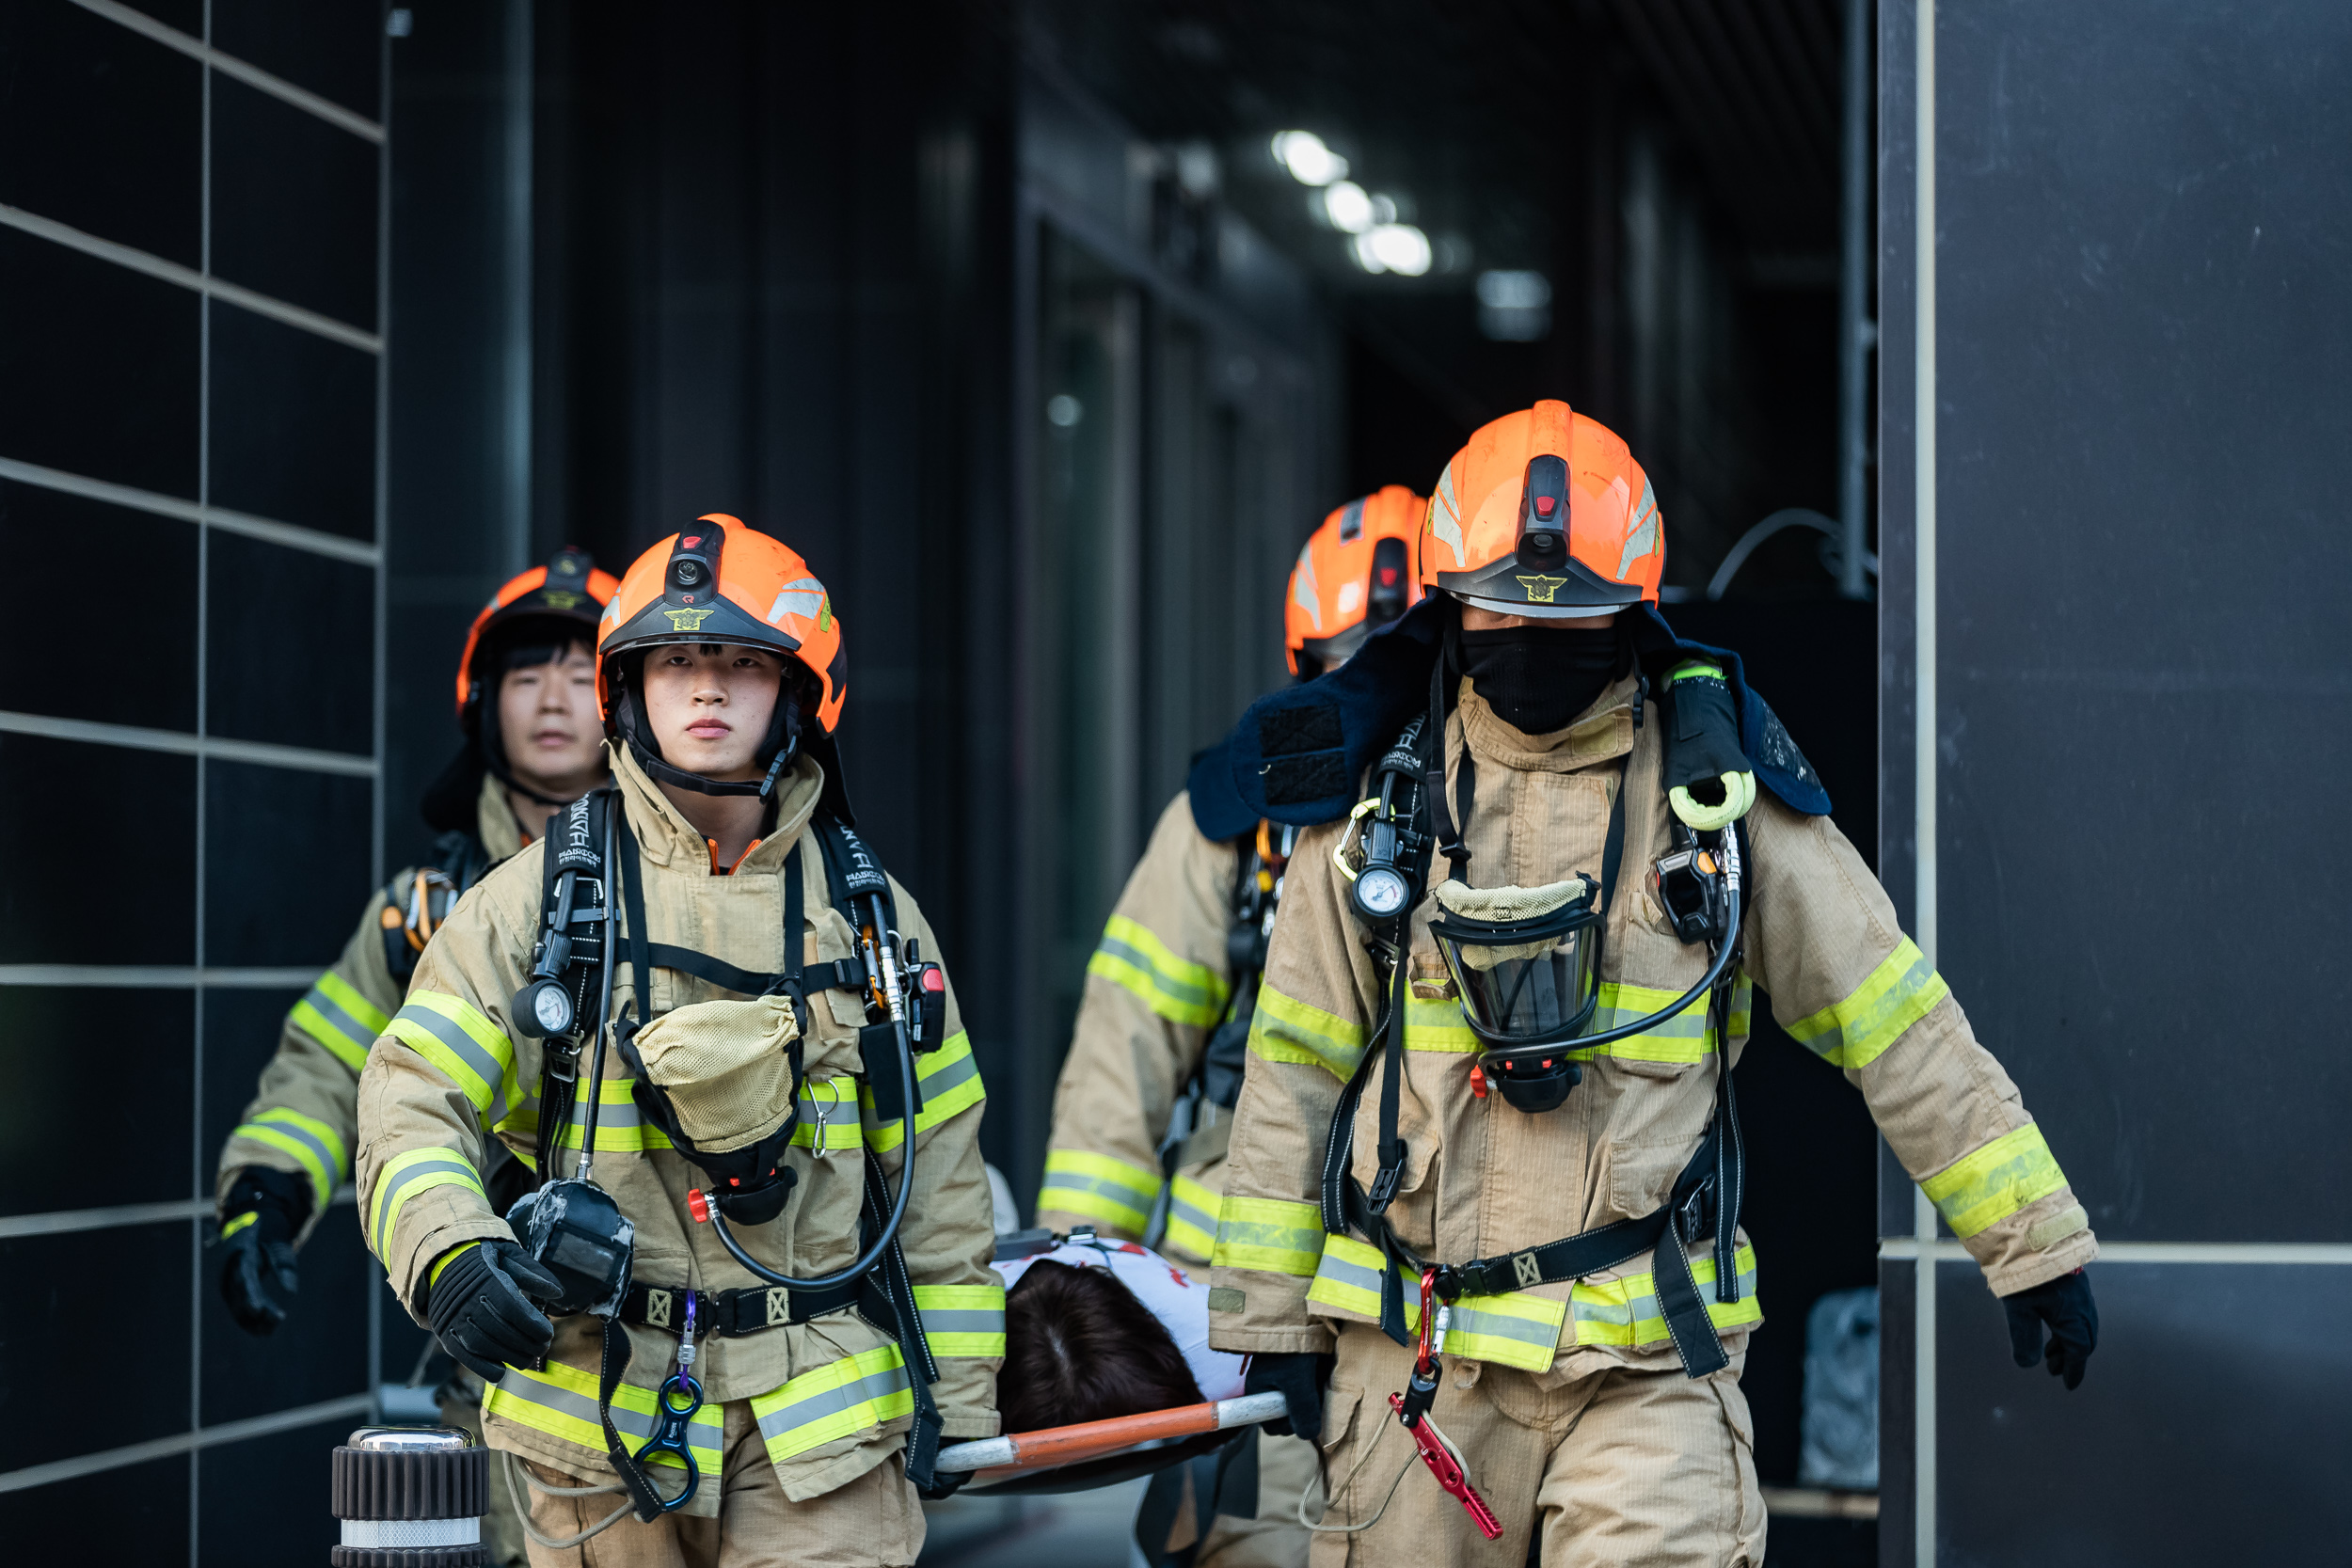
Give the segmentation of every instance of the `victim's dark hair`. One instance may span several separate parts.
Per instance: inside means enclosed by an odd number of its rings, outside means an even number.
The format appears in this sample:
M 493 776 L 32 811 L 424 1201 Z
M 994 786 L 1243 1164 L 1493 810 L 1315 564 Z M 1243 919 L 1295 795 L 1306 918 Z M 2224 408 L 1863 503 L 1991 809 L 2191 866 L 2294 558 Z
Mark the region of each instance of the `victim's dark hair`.
M 1197 1384 L 1168 1331 L 1140 1300 L 1108 1271 L 1041 1260 L 1031 1265 L 1007 1295 L 1007 1355 L 998 1382 L 998 1405 L 1006 1433 L 1025 1432 L 1199 1403 L 1202 1400 Z

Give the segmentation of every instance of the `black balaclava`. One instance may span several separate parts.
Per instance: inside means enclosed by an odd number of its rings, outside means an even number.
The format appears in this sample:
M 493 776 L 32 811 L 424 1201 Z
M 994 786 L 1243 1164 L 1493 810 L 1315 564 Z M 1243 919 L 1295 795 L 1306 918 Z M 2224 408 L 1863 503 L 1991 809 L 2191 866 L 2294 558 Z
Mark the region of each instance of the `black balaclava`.
M 1462 669 L 1477 692 L 1503 721 L 1528 736 L 1541 736 L 1565 728 L 1596 702 L 1625 664 L 1625 636 L 1616 626 L 1594 628 L 1527 626 L 1490 630 L 1464 630 L 1458 633 Z

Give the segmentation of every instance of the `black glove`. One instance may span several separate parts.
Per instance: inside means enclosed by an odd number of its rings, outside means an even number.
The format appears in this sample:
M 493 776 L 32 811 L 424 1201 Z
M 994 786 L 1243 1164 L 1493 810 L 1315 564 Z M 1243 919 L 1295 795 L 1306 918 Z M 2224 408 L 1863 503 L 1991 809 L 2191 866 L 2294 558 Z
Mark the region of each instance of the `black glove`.
M 554 1299 L 562 1293 L 561 1283 L 532 1260 L 517 1243 L 501 1240 L 486 1240 L 467 1247 L 445 1264 L 429 1288 L 426 1315 L 433 1331 L 447 1353 L 490 1383 L 500 1383 L 507 1367 L 541 1357 L 552 1341 L 552 1323 L 532 1298 Z
M 932 1483 L 927 1486 L 918 1485 L 916 1489 L 920 1497 L 927 1501 L 940 1501 L 953 1495 L 970 1481 L 975 1472 L 934 1470 Z
M 2071 1391 L 2082 1383 L 2088 1358 L 2096 1347 L 2098 1331 L 2097 1310 L 2086 1275 L 2080 1269 L 2001 1299 L 2006 1309 L 2015 1362 L 2020 1368 L 2030 1368 L 2039 1357 L 2052 1375 L 2063 1377 L 2064 1386 Z M 2049 1325 L 2050 1338 L 2045 1353 L 2042 1341 L 2042 1325 Z
M 310 1212 L 310 1183 L 290 1173 L 258 1165 L 238 1171 L 222 1207 L 223 1226 L 218 1249 L 218 1289 L 235 1323 L 247 1333 L 259 1336 L 270 1334 L 286 1319 L 286 1308 L 271 1297 L 264 1281 L 280 1295 L 293 1296 L 299 1287 L 293 1241 Z
M 1268 1433 L 1279 1436 L 1297 1435 L 1311 1441 L 1319 1440 L 1323 1427 L 1324 1393 L 1331 1375 L 1335 1358 L 1331 1354 L 1311 1353 L 1254 1354 L 1245 1377 L 1244 1394 L 1278 1392 L 1285 1396 L 1287 1417 L 1262 1423 Z

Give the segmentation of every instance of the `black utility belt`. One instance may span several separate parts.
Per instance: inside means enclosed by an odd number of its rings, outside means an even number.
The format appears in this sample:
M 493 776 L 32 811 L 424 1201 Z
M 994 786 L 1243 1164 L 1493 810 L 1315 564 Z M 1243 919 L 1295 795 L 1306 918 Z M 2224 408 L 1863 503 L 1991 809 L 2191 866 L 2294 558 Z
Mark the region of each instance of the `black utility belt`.
M 1540 1285 L 1579 1280 L 1621 1264 L 1659 1246 L 1671 1224 L 1687 1249 L 1711 1232 L 1717 1209 L 1714 1172 L 1716 1135 L 1712 1127 L 1680 1174 L 1668 1203 L 1645 1216 L 1615 1222 L 1531 1248 L 1435 1268 L 1434 1292 L 1449 1302 L 1463 1294 L 1502 1294 Z
M 684 1332 L 689 1297 L 693 1301 L 695 1338 L 743 1337 L 860 1306 L 862 1282 L 854 1281 L 824 1291 L 809 1291 L 779 1286 L 752 1287 L 708 1292 L 635 1282 L 629 1288 L 618 1315 L 623 1323 L 679 1335 Z

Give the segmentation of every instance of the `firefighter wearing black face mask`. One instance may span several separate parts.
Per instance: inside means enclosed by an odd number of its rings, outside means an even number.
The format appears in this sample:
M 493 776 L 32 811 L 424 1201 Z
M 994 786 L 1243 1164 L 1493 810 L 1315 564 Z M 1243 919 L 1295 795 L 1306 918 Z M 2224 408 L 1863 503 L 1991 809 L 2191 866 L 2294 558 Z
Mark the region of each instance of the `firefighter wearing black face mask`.
M 1083 1001 L 1058 1084 L 1037 1223 L 1060 1232 L 1089 1225 L 1102 1236 L 1148 1242 L 1205 1277 L 1216 1227 L 1232 1109 L 1238 1095 L 1257 984 L 1286 865 L 1290 832 L 1242 811 L 1230 787 L 1218 787 L 1216 757 L 1205 757 L 1194 775 L 1202 787 L 1180 792 L 1165 810 L 1090 958 Z M 1332 510 L 1302 546 L 1285 587 L 1284 613 L 1289 666 L 1304 681 L 1344 663 L 1374 631 L 1397 620 L 1422 594 L 1414 556 L 1424 503 L 1406 486 L 1392 485 Z M 1303 1442 L 1278 1439 L 1261 1447 L 1256 1516 L 1200 1519 L 1194 1568 L 1304 1561 L 1307 1533 L 1295 1524 L 1295 1504 L 1313 1475 L 1313 1455 Z
M 1789 1034 L 1847 1073 L 1895 1151 L 1981 1267 L 2020 1334 L 2074 1385 L 2096 1337 L 2087 1276 L 2097 1242 L 2039 1129 L 1853 849 L 1828 821 L 1756 784 L 1810 778 L 1775 724 L 1753 765 L 1741 744 L 1740 672 L 1677 641 L 1653 610 L 1664 542 L 1646 478 L 1613 434 L 1554 402 L 1482 428 L 1441 475 L 1421 546 L 1424 581 L 1439 597 L 1386 641 L 1395 647 L 1437 623 L 1419 725 L 1373 780 L 1422 851 L 1396 920 L 1366 921 L 1348 883 L 1381 862 L 1363 822 L 1339 821 L 1302 832 L 1263 980 L 1232 1132 L 1209 1311 L 1214 1347 L 1253 1354 L 1251 1387 L 1285 1393 L 1295 1426 L 1321 1435 L 1331 1498 L 1317 1556 L 1372 1564 L 1524 1560 L 1534 1537 L 1546 1564 L 1761 1562 L 1765 1527 L 1739 1375 L 1759 1309 L 1755 1252 L 1738 1223 L 1741 1169 L 1729 1068 L 1746 1040 L 1754 981 Z M 1417 1449 L 1440 1482 L 1407 1474 L 1382 1513 L 1383 1495 Z

